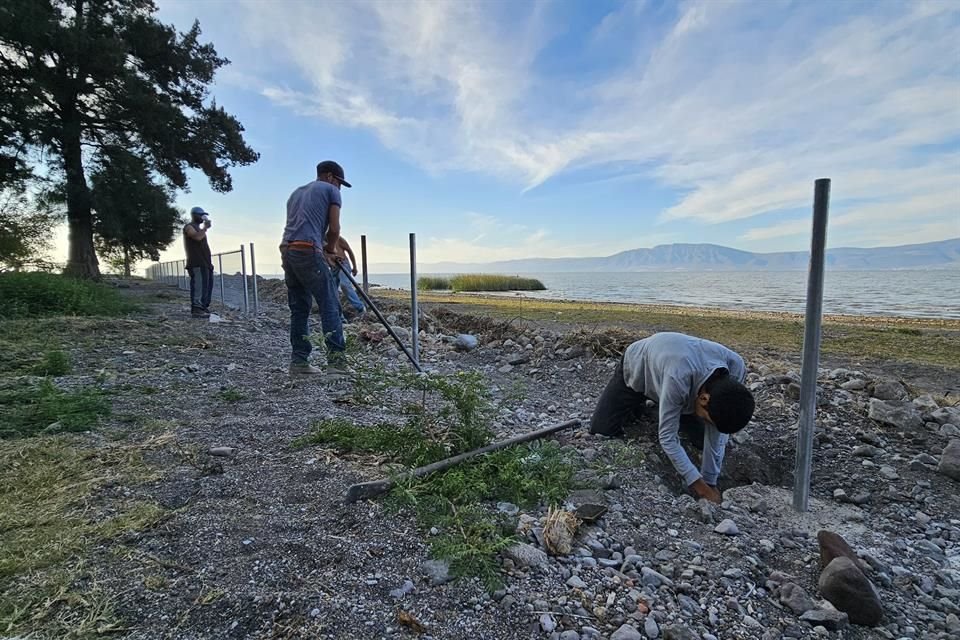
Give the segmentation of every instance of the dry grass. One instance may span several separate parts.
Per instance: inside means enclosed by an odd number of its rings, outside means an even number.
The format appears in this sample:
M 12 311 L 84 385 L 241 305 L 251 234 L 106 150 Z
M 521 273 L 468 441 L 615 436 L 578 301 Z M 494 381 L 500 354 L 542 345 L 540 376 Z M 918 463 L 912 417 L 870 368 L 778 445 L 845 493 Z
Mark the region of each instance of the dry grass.
M 543 534 L 545 546 L 550 554 L 557 556 L 565 556 L 570 554 L 572 550 L 572 545 L 576 531 L 580 523 L 575 515 L 563 509 L 551 507 L 545 521 Z
M 10 634 L 36 634 L 30 637 L 73 638 L 96 637 L 121 628 L 112 612 L 112 604 L 88 574 L 82 560 L 92 548 L 130 532 L 139 531 L 155 524 L 165 515 L 159 505 L 134 498 L 107 498 L 99 491 L 106 486 L 132 486 L 153 476 L 141 457 L 145 450 L 166 444 L 167 436 L 156 437 L 142 444 L 89 449 L 81 438 L 58 436 L 0 443 L 0 583 L 5 585 L 0 593 L 0 631 Z

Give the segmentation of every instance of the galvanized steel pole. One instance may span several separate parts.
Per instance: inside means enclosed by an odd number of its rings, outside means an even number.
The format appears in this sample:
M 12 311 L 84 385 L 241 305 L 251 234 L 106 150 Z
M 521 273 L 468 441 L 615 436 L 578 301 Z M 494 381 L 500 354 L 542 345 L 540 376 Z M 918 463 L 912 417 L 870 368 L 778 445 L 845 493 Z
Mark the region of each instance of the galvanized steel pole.
M 245 248 L 242 243 L 240 247 L 241 265 L 241 275 L 243 287 L 243 305 L 244 313 L 249 313 L 248 287 L 247 280 Z
M 225 308 L 224 278 L 223 276 L 222 253 L 217 255 L 218 259 L 219 271 L 219 276 L 221 299 L 221 304 L 222 308 Z
M 800 397 L 800 405 L 793 505 L 795 510 L 803 512 L 808 511 L 811 479 L 813 438 L 816 414 L 817 379 L 821 336 L 822 307 L 826 238 L 831 180 L 826 178 L 816 180 L 813 213 L 813 226 L 807 290 Z
M 252 282 L 253 303 L 254 313 L 259 313 L 258 285 L 257 280 L 257 275 L 255 263 L 255 257 L 254 242 L 249 243 L 250 255 L 250 259 Z
M 362 274 L 362 286 L 364 293 L 369 294 L 369 285 L 367 261 L 367 255 L 366 236 L 361 234 L 361 252 Z
M 412 354 L 415 361 L 418 366 L 420 362 L 419 353 L 419 316 L 417 296 L 416 246 L 416 233 L 409 233 L 410 254 L 411 296 L 412 332 L 411 340 Z

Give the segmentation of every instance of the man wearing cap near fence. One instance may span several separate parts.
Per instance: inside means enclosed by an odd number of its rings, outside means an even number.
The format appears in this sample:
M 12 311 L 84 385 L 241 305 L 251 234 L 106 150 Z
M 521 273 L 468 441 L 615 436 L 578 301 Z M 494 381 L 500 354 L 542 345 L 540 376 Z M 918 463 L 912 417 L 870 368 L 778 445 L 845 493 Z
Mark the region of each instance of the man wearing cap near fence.
M 292 349 L 290 368 L 291 375 L 326 373 L 308 362 L 312 347 L 309 338 L 309 316 L 313 300 L 317 301 L 328 356 L 326 374 L 331 378 L 342 377 L 347 371 L 344 355 L 345 345 L 338 294 L 338 278 L 334 271 L 338 260 L 337 253 L 340 230 L 341 186 L 352 187 L 345 179 L 343 168 L 334 161 L 322 161 L 316 167 L 317 180 L 296 189 L 288 199 L 286 223 L 280 247 L 291 315 L 290 338 Z
M 186 255 L 186 266 L 190 279 L 191 307 L 191 316 L 195 318 L 206 318 L 210 316 L 209 309 L 213 286 L 213 268 L 210 249 L 208 244 L 207 233 L 211 225 L 208 213 L 200 207 L 192 207 L 191 212 L 191 221 L 183 229 L 184 246 Z

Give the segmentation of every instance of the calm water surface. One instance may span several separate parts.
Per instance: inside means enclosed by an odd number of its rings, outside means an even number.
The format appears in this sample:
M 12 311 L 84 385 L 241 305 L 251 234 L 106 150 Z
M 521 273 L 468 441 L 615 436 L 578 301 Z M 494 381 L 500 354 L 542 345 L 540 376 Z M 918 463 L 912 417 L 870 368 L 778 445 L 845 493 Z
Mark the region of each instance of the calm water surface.
M 538 298 L 704 306 L 728 309 L 804 312 L 807 272 L 791 271 L 787 272 L 675 272 L 619 273 L 520 273 L 515 275 L 539 278 L 545 285 L 548 291 L 524 292 L 524 296 Z M 827 272 L 825 276 L 824 313 L 881 316 L 894 316 L 960 319 L 960 270 L 899 271 L 845 271 Z M 409 274 L 372 274 L 369 282 L 392 288 L 410 289 Z

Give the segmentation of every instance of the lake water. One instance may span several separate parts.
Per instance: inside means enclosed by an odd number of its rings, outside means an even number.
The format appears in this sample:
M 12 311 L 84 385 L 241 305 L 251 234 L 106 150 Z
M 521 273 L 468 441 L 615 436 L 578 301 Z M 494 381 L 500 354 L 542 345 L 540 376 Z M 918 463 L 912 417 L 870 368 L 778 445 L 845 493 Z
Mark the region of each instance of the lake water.
M 524 296 L 539 298 L 701 306 L 729 309 L 797 312 L 802 313 L 805 307 L 806 271 L 783 272 L 643 272 L 621 273 L 522 273 L 517 275 L 538 278 L 548 288 L 544 292 L 523 292 Z M 906 270 L 902 271 L 828 271 L 825 276 L 824 313 L 881 316 L 893 316 L 960 319 L 960 270 Z M 409 274 L 371 274 L 369 282 L 392 288 L 410 289 Z

